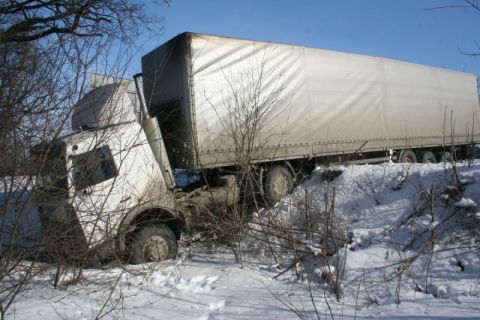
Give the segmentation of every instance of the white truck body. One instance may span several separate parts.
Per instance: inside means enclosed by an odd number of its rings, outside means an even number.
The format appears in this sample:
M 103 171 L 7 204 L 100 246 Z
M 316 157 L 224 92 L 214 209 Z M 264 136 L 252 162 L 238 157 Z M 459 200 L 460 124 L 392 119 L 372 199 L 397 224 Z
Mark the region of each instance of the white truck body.
M 94 77 L 94 88 L 75 107 L 72 122 L 74 133 L 42 145 L 34 152 L 45 165 L 39 177 L 44 202 L 42 211 L 44 220 L 69 234 L 76 233 L 86 248 L 107 255 L 112 250 L 124 250 L 128 239 L 135 262 L 158 260 L 175 256 L 177 239 L 182 228 L 196 219 L 202 220 L 202 210 L 232 207 L 240 197 L 234 169 L 244 165 L 251 167 L 261 194 L 271 203 L 290 191 L 294 183 L 294 159 L 310 167 L 317 158 L 370 152 L 370 159 L 396 150 L 408 155 L 407 161 L 416 162 L 415 153 L 424 157 L 423 162 L 452 157 L 445 147 L 454 146 L 465 151 L 466 146 L 480 142 L 479 105 L 477 83 L 474 75 L 380 58 L 254 41 L 186 33 L 172 39 L 142 58 L 144 99 L 138 77 L 136 83 L 138 95 L 133 93 L 131 83 Z M 194 169 L 202 173 L 205 184 L 193 190 L 177 190 L 172 169 Z M 239 151 L 249 152 L 246 163 L 240 163 Z
M 255 149 L 252 155 L 254 163 L 361 152 L 434 146 L 480 142 L 479 98 L 476 75 L 382 58 L 295 46 L 190 33 L 184 33 L 174 38 L 142 58 L 146 100 L 150 113 L 158 117 L 172 163 L 175 167 L 190 168 L 222 167 L 235 164 L 238 145 L 234 138 L 246 117 L 259 110 L 263 113 L 255 140 Z

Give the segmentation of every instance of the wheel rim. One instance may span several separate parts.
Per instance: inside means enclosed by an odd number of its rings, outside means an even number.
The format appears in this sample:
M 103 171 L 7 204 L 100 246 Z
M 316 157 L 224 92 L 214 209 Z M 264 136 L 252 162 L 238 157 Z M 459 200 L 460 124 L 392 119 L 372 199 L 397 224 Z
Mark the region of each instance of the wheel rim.
M 406 156 L 402 162 L 410 164 L 415 162 L 413 160 L 412 157 L 408 156 L 407 156 Z
M 161 236 L 156 236 L 154 235 L 147 239 L 144 243 L 142 250 L 144 257 L 153 262 L 157 262 L 168 259 L 169 253 L 169 249 L 167 241 Z

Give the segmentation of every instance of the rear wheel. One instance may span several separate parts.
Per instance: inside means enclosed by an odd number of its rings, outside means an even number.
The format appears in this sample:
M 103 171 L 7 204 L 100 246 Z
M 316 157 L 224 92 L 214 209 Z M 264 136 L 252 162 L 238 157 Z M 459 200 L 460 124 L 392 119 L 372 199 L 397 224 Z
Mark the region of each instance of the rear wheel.
M 417 159 L 415 153 L 410 149 L 404 149 L 406 150 L 402 150 L 402 151 L 399 158 L 399 162 L 406 163 L 416 163 L 417 161 Z
M 435 155 L 431 152 L 429 151 L 427 151 L 422 154 L 422 163 L 437 163 Z
M 178 250 L 177 242 L 175 235 L 171 229 L 164 225 L 154 225 L 152 226 L 144 227 L 138 231 L 133 235 L 131 247 L 131 258 L 133 263 L 158 262 L 169 259 L 175 258 Z
M 440 152 L 438 156 L 439 156 L 440 163 L 441 162 L 453 162 L 453 157 L 451 153 L 449 152 Z
M 293 188 L 294 182 L 293 176 L 287 168 L 283 166 L 275 166 L 267 175 L 265 179 L 265 195 L 267 200 L 270 204 L 274 204 L 287 195 L 291 192 Z

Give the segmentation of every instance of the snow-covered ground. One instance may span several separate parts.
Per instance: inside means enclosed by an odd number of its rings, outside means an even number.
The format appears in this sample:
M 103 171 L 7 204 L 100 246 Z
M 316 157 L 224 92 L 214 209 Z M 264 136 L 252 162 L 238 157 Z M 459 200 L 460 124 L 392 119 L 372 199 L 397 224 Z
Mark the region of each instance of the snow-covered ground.
M 322 257 L 322 247 L 309 238 L 312 256 L 285 273 L 286 263 L 282 268 L 271 259 L 267 251 L 250 239 L 245 239 L 245 264 L 242 269 L 231 250 L 220 245 L 197 244 L 182 248 L 177 260 L 133 266 L 84 270 L 79 284 L 62 286 L 54 290 L 52 285 L 56 270 L 49 269 L 36 277 L 26 286 L 10 309 L 8 319 L 93 319 L 99 316 L 114 319 L 356 319 L 372 318 L 389 319 L 423 319 L 480 318 L 480 209 L 480 161 L 470 165 L 458 164 L 456 178 L 450 165 L 441 164 L 419 165 L 392 164 L 338 167 L 343 173 L 330 182 L 324 180 L 320 172 L 315 173 L 290 196 L 275 206 L 274 215 L 280 219 L 290 218 L 301 219 L 300 204 L 306 193 L 311 196 L 309 203 L 321 209 L 324 205 L 326 196 L 334 199 L 334 211 L 339 227 L 351 236 L 351 241 L 334 256 Z M 336 279 L 340 299 L 329 288 Z M 67 283 L 71 274 L 67 272 L 62 275 L 62 283 Z M 254 219 L 261 220 L 265 212 L 259 212 Z

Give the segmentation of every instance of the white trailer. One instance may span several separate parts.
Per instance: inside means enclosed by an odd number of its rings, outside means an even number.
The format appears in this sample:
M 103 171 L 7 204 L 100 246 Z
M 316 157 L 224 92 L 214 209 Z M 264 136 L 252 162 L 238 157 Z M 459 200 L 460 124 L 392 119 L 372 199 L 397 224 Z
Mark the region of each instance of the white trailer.
M 253 162 L 267 162 L 355 154 L 367 155 L 371 152 L 413 150 L 422 151 L 431 150 L 438 154 L 446 146 L 480 143 L 480 126 L 477 82 L 476 75 L 388 59 L 295 46 L 190 33 L 184 33 L 174 38 L 142 58 L 145 93 L 150 114 L 158 118 L 172 164 L 176 167 L 201 169 L 235 165 L 238 160 L 238 150 L 242 141 L 238 136 L 248 131 L 243 126 L 252 126 L 252 117 L 256 117 L 257 125 L 251 157 Z

